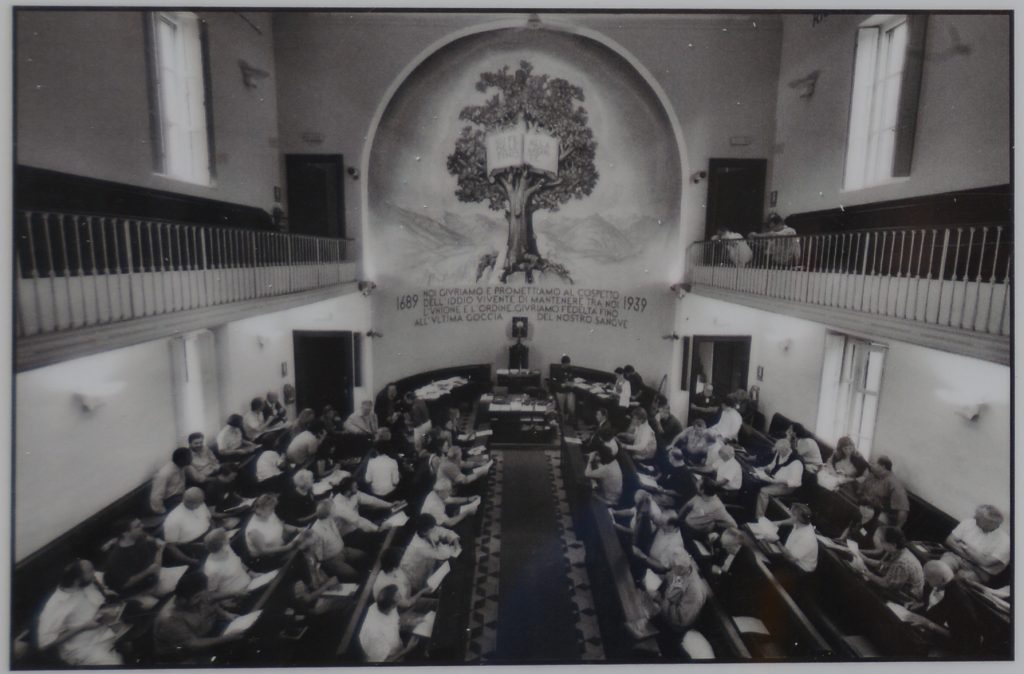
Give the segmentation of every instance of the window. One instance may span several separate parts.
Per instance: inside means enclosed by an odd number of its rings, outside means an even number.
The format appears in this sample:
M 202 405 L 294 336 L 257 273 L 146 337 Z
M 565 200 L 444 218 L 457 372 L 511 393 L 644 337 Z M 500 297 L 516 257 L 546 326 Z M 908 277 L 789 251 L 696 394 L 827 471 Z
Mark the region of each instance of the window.
M 826 338 L 825 359 L 823 368 L 817 427 L 816 431 L 819 436 L 833 444 L 844 435 L 850 436 L 863 456 L 868 459 L 871 452 L 885 357 L 887 346 L 836 333 L 829 333 Z
M 206 89 L 203 24 L 195 14 L 188 12 L 152 12 L 151 38 L 150 62 L 155 171 L 168 177 L 187 182 L 209 185 L 212 177 L 210 123 Z
M 844 189 L 853 190 L 880 184 L 897 177 L 909 176 L 916 123 L 917 106 L 923 58 L 924 32 L 927 16 L 877 15 L 862 24 L 857 33 L 853 86 L 850 112 Z

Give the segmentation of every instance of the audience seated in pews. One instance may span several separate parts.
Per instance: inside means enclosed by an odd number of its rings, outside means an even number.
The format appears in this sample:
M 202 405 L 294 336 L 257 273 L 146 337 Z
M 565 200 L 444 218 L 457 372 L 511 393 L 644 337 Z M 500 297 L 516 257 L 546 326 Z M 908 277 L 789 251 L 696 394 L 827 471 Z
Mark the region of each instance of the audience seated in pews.
M 665 513 L 655 518 L 651 518 L 656 527 L 652 541 L 648 552 L 635 545 L 632 550 L 634 556 L 645 565 L 658 573 L 662 573 L 668 570 L 679 552 L 684 553 L 689 556 L 680 528 L 679 517 L 674 513 Z
M 907 606 L 914 612 L 907 617 L 911 623 L 921 626 L 934 636 L 936 640 L 952 653 L 962 657 L 971 657 L 979 654 L 984 638 L 973 602 L 957 579 L 953 570 L 944 561 L 932 560 L 923 565 L 925 587 L 922 597 Z
M 246 438 L 254 442 L 260 434 L 266 429 L 271 426 L 273 422 L 273 418 L 265 418 L 263 413 L 266 403 L 261 397 L 255 397 L 250 402 L 250 410 L 243 415 L 243 419 L 242 430 Z
M 278 497 L 268 493 L 259 495 L 252 505 L 252 513 L 244 529 L 244 536 L 246 549 L 251 558 L 250 567 L 258 571 L 268 571 L 280 567 L 284 560 L 284 555 L 295 548 L 298 544 L 299 529 L 281 521 L 275 513 Z
M 72 666 L 111 667 L 124 665 L 123 656 L 114 648 L 119 632 L 118 612 L 108 604 L 111 598 L 98 584 L 92 564 L 85 560 L 76 560 L 64 568 L 58 587 L 46 602 L 38 620 L 37 633 L 37 642 L 40 649 L 56 648 L 61 661 Z
M 207 590 L 214 600 L 241 596 L 245 594 L 252 579 L 256 574 L 247 569 L 241 559 L 231 548 L 226 530 L 222 528 L 215 528 L 205 535 L 203 542 L 208 554 L 202 566 L 202 570 L 207 579 Z
M 353 477 L 345 477 L 338 485 L 336 494 L 332 500 L 332 515 L 336 519 L 341 536 L 346 536 L 355 531 L 361 531 L 367 533 L 375 533 L 380 530 L 379 526 L 360 514 L 360 506 L 382 510 L 390 509 L 393 504 L 358 490 L 358 485 Z
M 202 654 L 222 645 L 243 639 L 244 632 L 215 636 L 221 627 L 238 616 L 227 611 L 212 601 L 207 590 L 207 580 L 202 572 L 195 571 L 183 575 L 174 589 L 174 598 L 161 608 L 155 619 L 153 633 L 156 654 L 164 660 L 182 664 L 210 663 L 209 658 L 203 658 Z
M 637 407 L 632 410 L 630 426 L 626 432 L 620 435 L 621 447 L 629 453 L 636 462 L 650 463 L 655 460 L 657 451 L 657 442 L 654 431 L 648 422 L 648 415 L 643 408 Z
M 721 411 L 718 421 L 712 426 L 708 427 L 708 433 L 725 441 L 735 441 L 742 426 L 742 418 L 737 408 L 738 402 L 734 395 L 730 394 L 721 405 Z
M 718 460 L 713 467 L 714 471 L 713 480 L 720 490 L 720 496 L 724 496 L 730 500 L 741 490 L 743 483 L 743 472 L 741 464 L 735 457 L 735 448 L 730 445 L 725 445 L 719 450 Z
M 315 480 L 313 472 L 307 469 L 302 469 L 297 471 L 292 475 L 291 484 L 287 485 L 279 496 L 276 512 L 283 521 L 294 526 L 304 526 L 316 519 L 317 502 L 313 492 Z
M 452 529 L 466 518 L 476 513 L 481 499 L 477 496 L 471 497 L 452 497 L 452 483 L 444 476 L 438 478 L 433 488 L 426 496 L 419 512 L 432 515 L 438 524 Z M 454 515 L 448 516 L 447 511 L 449 506 L 459 506 L 458 510 Z
M 613 521 L 613 526 L 618 530 L 628 535 L 632 546 L 636 547 L 646 554 L 653 543 L 657 527 L 656 523 L 662 519 L 662 510 L 654 500 L 651 493 L 643 489 L 637 489 L 634 493 L 634 505 L 630 508 L 611 511 L 614 517 L 629 517 L 629 524 L 625 526 Z
M 664 453 L 684 429 L 679 419 L 672 414 L 668 401 L 664 396 L 658 396 L 655 414 L 651 417 L 650 424 L 654 431 L 658 451 Z
M 491 460 L 479 466 L 476 461 L 469 462 L 463 459 L 462 448 L 443 438 L 444 455 L 438 467 L 438 478 L 444 477 L 454 485 L 464 485 L 474 482 L 488 473 L 492 464 Z
M 186 566 L 164 567 L 165 554 L 170 554 L 164 541 L 148 536 L 139 519 L 132 519 L 118 524 L 118 537 L 111 547 L 104 565 L 104 583 L 124 599 L 134 599 L 145 608 L 150 608 L 156 604 L 158 599 L 171 593 L 180 577 L 185 573 Z
M 386 499 L 397 495 L 401 482 L 401 475 L 399 463 L 391 453 L 390 442 L 381 440 L 368 454 L 364 476 L 364 481 L 371 493 L 380 498 Z
M 398 588 L 392 584 L 380 590 L 375 603 L 369 607 L 359 632 L 359 642 L 367 662 L 394 662 L 399 661 L 419 644 L 419 636 L 411 635 L 408 640 L 403 643 L 400 632 L 400 619 L 397 607 L 397 598 Z
M 402 628 L 407 629 L 414 627 L 426 613 L 437 608 L 439 600 L 427 596 L 430 592 L 430 587 L 426 586 L 415 593 L 411 593 L 409 580 L 400 566 L 404 552 L 403 548 L 392 546 L 381 553 L 380 570 L 375 579 L 372 589 L 372 596 L 375 601 L 382 590 L 389 585 L 396 587 L 398 591 L 396 597 Z
M 186 484 L 202 487 L 209 503 L 217 505 L 224 501 L 230 490 L 231 485 L 237 476 L 237 472 L 233 464 L 222 464 L 211 449 L 206 446 L 204 434 L 195 431 L 188 436 L 188 445 L 192 455 L 190 465 L 185 468 Z
M 995 576 L 999 575 L 1008 565 L 1011 557 L 1011 542 L 1009 536 L 1001 528 L 1003 521 L 1003 514 L 992 505 L 981 505 L 976 509 L 974 517 L 962 521 L 956 526 L 945 540 L 945 544 L 949 551 L 942 555 L 942 561 L 960 577 L 986 584 Z
M 854 443 L 848 436 L 844 436 L 839 439 L 833 452 L 816 476 L 818 484 L 827 490 L 834 491 L 842 485 L 851 482 L 864 474 L 868 467 L 867 463 L 856 450 Z
M 164 514 L 179 503 L 186 486 L 186 468 L 191 464 L 192 458 L 191 450 L 187 448 L 176 448 L 172 454 L 171 459 L 158 470 L 151 482 L 149 506 L 153 514 Z
M 283 486 L 281 478 L 284 474 L 282 469 L 285 464 L 285 457 L 274 449 L 265 449 L 258 457 L 255 466 L 255 473 L 257 481 L 265 491 L 277 491 Z
M 803 465 L 799 457 L 795 452 L 789 439 L 784 438 L 777 441 L 773 447 L 774 453 L 773 457 L 766 466 L 754 473 L 764 484 L 760 488 L 757 495 L 754 516 L 756 520 L 765 515 L 768 503 L 772 496 L 778 496 L 792 493 L 801 486 L 803 475 Z
M 336 589 L 342 584 L 337 576 L 328 574 L 323 568 L 315 550 L 317 544 L 314 536 L 302 536 L 298 545 L 301 560 L 298 575 L 292 587 L 291 607 L 297 612 L 306 615 L 324 615 L 342 609 L 352 603 L 349 598 L 338 596 L 323 596 L 328 592 Z
M 857 509 L 837 539 L 842 542 L 852 540 L 862 549 L 874 549 L 874 536 L 875 532 L 879 527 L 884 525 L 880 520 L 881 511 L 876 505 L 867 499 L 862 498 L 857 501 Z
M 924 589 L 924 578 L 921 564 L 911 551 L 907 548 L 904 534 L 897 526 L 882 526 L 875 532 L 875 547 L 878 551 L 878 559 L 869 551 L 854 556 L 853 566 L 866 580 L 886 590 L 901 599 L 921 597 Z
M 221 458 L 244 457 L 251 453 L 257 446 L 246 439 L 243 433 L 243 415 L 233 414 L 228 417 L 225 425 L 218 433 L 216 438 L 217 450 Z
M 795 450 L 803 463 L 806 471 L 813 474 L 819 472 L 823 465 L 823 461 L 819 445 L 813 438 L 804 437 L 802 438 L 795 438 Z
M 312 555 L 326 572 L 344 581 L 358 581 L 363 574 L 355 567 L 365 568 L 366 553 L 346 545 L 333 516 L 333 507 L 331 501 L 323 500 L 316 504 L 314 516 L 316 518 L 309 530 L 312 543 L 311 548 Z
M 819 548 L 818 541 L 812 523 L 812 511 L 808 505 L 800 503 L 795 503 L 790 506 L 790 517 L 773 523 L 780 528 L 788 525 L 792 527 L 782 548 L 782 553 L 785 558 L 794 564 L 803 572 L 812 573 L 817 569 Z
M 461 551 L 458 534 L 448 529 L 437 525 L 434 517 L 428 514 L 419 514 L 415 521 L 415 534 L 404 552 L 400 565 L 410 584 L 410 592 L 416 593 L 425 586 L 427 580 L 440 562 L 459 555 Z
M 270 427 L 287 421 L 287 410 L 284 405 L 280 402 L 278 395 L 275 391 L 268 391 L 265 400 L 262 410 L 262 415 L 265 422 L 270 422 L 266 425 Z
M 689 534 L 703 537 L 717 529 L 734 528 L 738 525 L 718 496 L 719 489 L 715 481 L 709 477 L 704 477 L 698 484 L 697 494 L 684 504 L 678 513 L 684 524 L 685 528 Z
M 902 528 L 906 521 L 909 511 L 909 501 L 904 485 L 894 476 L 892 460 L 885 456 L 879 456 L 869 464 L 867 472 L 861 477 L 858 492 L 859 496 L 867 500 L 873 504 L 881 511 L 880 518 L 883 523 L 892 525 Z
M 285 453 L 286 459 L 294 465 L 302 466 L 312 461 L 317 455 L 318 450 L 327 435 L 327 431 L 322 421 L 318 419 L 312 419 L 305 429 L 297 433 L 289 443 Z
M 713 536 L 711 542 L 712 547 L 711 564 L 711 573 L 715 576 L 724 576 L 728 574 L 736 557 L 747 543 L 745 536 L 739 528 L 731 527 L 723 531 L 717 538 Z
M 164 541 L 172 546 L 185 557 L 190 565 L 198 564 L 203 548 L 201 538 L 210 530 L 214 516 L 206 505 L 203 491 L 197 487 L 190 487 L 185 492 L 181 503 L 169 512 L 164 520 L 162 528 Z M 232 523 L 237 525 L 237 519 L 226 524 L 230 528 Z
M 598 442 L 595 451 L 590 454 L 584 475 L 591 480 L 594 487 L 594 495 L 602 501 L 611 506 L 617 506 L 622 497 L 623 489 L 623 476 L 621 467 L 607 441 L 615 442 L 611 435 L 612 431 L 608 429 L 602 432 L 602 438 L 607 437 L 606 441 Z
M 705 421 L 699 417 L 693 424 L 682 431 L 671 441 L 669 449 L 669 458 L 674 465 L 702 465 L 706 464 L 708 447 L 711 443 Z

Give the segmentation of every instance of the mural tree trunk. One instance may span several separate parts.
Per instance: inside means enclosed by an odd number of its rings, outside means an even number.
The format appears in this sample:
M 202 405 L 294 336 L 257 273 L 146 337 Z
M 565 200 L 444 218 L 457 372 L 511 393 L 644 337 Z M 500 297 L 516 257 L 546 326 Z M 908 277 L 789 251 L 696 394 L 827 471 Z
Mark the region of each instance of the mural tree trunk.
M 523 272 L 527 282 L 533 283 L 535 272 L 552 273 L 571 283 L 571 274 L 564 266 L 546 259 L 541 255 L 533 225 L 533 213 L 541 208 L 556 212 L 561 204 L 590 194 L 598 179 L 594 159 L 596 146 L 585 109 L 576 103 L 584 101 L 582 89 L 560 78 L 533 74 L 531 63 L 523 61 L 513 74 L 507 66 L 496 72 L 483 73 L 475 88 L 482 93 L 496 88 L 496 93 L 482 105 L 464 107 L 459 118 L 470 123 L 462 129 L 453 153 L 447 159 L 447 170 L 458 178 L 456 194 L 460 201 L 474 203 L 487 202 L 492 210 L 505 212 L 508 228 L 506 256 L 500 279 L 504 284 L 513 273 Z M 541 170 L 522 162 L 488 172 L 487 134 L 503 132 L 516 128 L 524 133 L 537 132 L 558 140 L 557 172 Z M 477 280 L 496 263 L 498 255 L 488 254 L 482 258 L 478 268 Z

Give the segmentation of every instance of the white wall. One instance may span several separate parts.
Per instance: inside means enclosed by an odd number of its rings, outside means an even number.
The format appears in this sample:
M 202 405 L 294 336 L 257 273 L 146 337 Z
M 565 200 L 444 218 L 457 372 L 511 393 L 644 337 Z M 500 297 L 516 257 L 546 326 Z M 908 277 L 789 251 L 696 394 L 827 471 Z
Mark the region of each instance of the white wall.
M 169 459 L 172 449 L 185 443 L 176 433 L 169 340 L 160 340 L 21 373 L 16 376 L 15 525 L 15 558 L 20 559 L 148 479 L 158 466 Z M 92 412 L 84 412 L 72 397 L 76 393 L 95 394 L 103 404 Z
M 273 206 L 273 185 L 280 185 L 277 145 L 277 102 L 272 29 L 269 14 L 245 13 L 262 35 L 235 12 L 200 13 L 208 23 L 210 70 L 217 174 L 214 186 L 199 186 L 154 175 L 142 12 L 35 11 L 17 13 L 18 54 L 16 64 L 17 161 L 24 165 L 258 207 L 270 211 Z M 254 89 L 246 88 L 242 82 L 239 59 L 271 74 Z
M 784 15 L 782 56 L 778 77 L 776 148 L 772 189 L 778 190 L 778 210 L 782 215 L 1007 183 L 1010 175 L 1010 112 L 1009 39 L 1010 19 L 1005 15 L 932 15 L 928 20 L 915 144 L 910 178 L 892 184 L 848 192 L 842 192 L 856 29 L 868 15 L 831 14 L 815 26 L 807 14 Z M 820 72 L 813 97 L 803 100 L 788 84 L 816 70 Z M 958 44 L 969 46 L 968 52 L 953 49 Z
M 957 518 L 969 517 L 978 503 L 992 503 L 1009 514 L 1011 480 L 1010 463 L 1010 372 L 1008 367 L 890 340 L 886 358 L 872 455 L 890 455 L 897 474 L 913 492 Z M 815 425 L 827 326 L 757 310 L 691 294 L 681 301 L 677 330 L 680 335 L 752 335 L 749 384 L 761 386 L 761 408 L 769 421 L 776 411 L 813 429 Z M 985 402 L 979 419 L 971 423 L 954 412 L 963 399 Z M 764 382 L 756 381 L 757 366 L 764 366 Z M 788 350 L 780 348 L 784 340 L 792 340 Z

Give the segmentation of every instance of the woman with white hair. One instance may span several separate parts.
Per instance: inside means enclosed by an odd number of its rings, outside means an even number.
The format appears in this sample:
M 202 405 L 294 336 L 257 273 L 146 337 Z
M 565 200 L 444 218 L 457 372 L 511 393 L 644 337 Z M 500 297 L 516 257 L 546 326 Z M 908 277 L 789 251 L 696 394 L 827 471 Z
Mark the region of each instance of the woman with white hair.
M 658 589 L 650 595 L 658 609 L 657 620 L 673 633 L 681 634 L 696 622 L 707 599 L 708 590 L 704 581 L 696 570 L 692 558 L 684 551 L 678 551 L 672 556 L 670 569 L 662 577 L 662 582 Z
M 792 444 L 788 438 L 783 438 L 775 442 L 773 459 L 765 466 L 757 471 L 756 476 L 766 483 L 759 490 L 755 507 L 755 519 L 764 516 L 769 501 L 772 496 L 786 495 L 792 493 L 801 486 L 804 467 L 799 457 L 793 449 Z
M 287 523 L 296 526 L 303 526 L 313 521 L 316 517 L 316 509 L 317 505 L 313 490 L 315 480 L 313 472 L 307 469 L 303 469 L 295 472 L 291 480 L 292 484 L 281 494 L 277 510 L 278 515 Z

